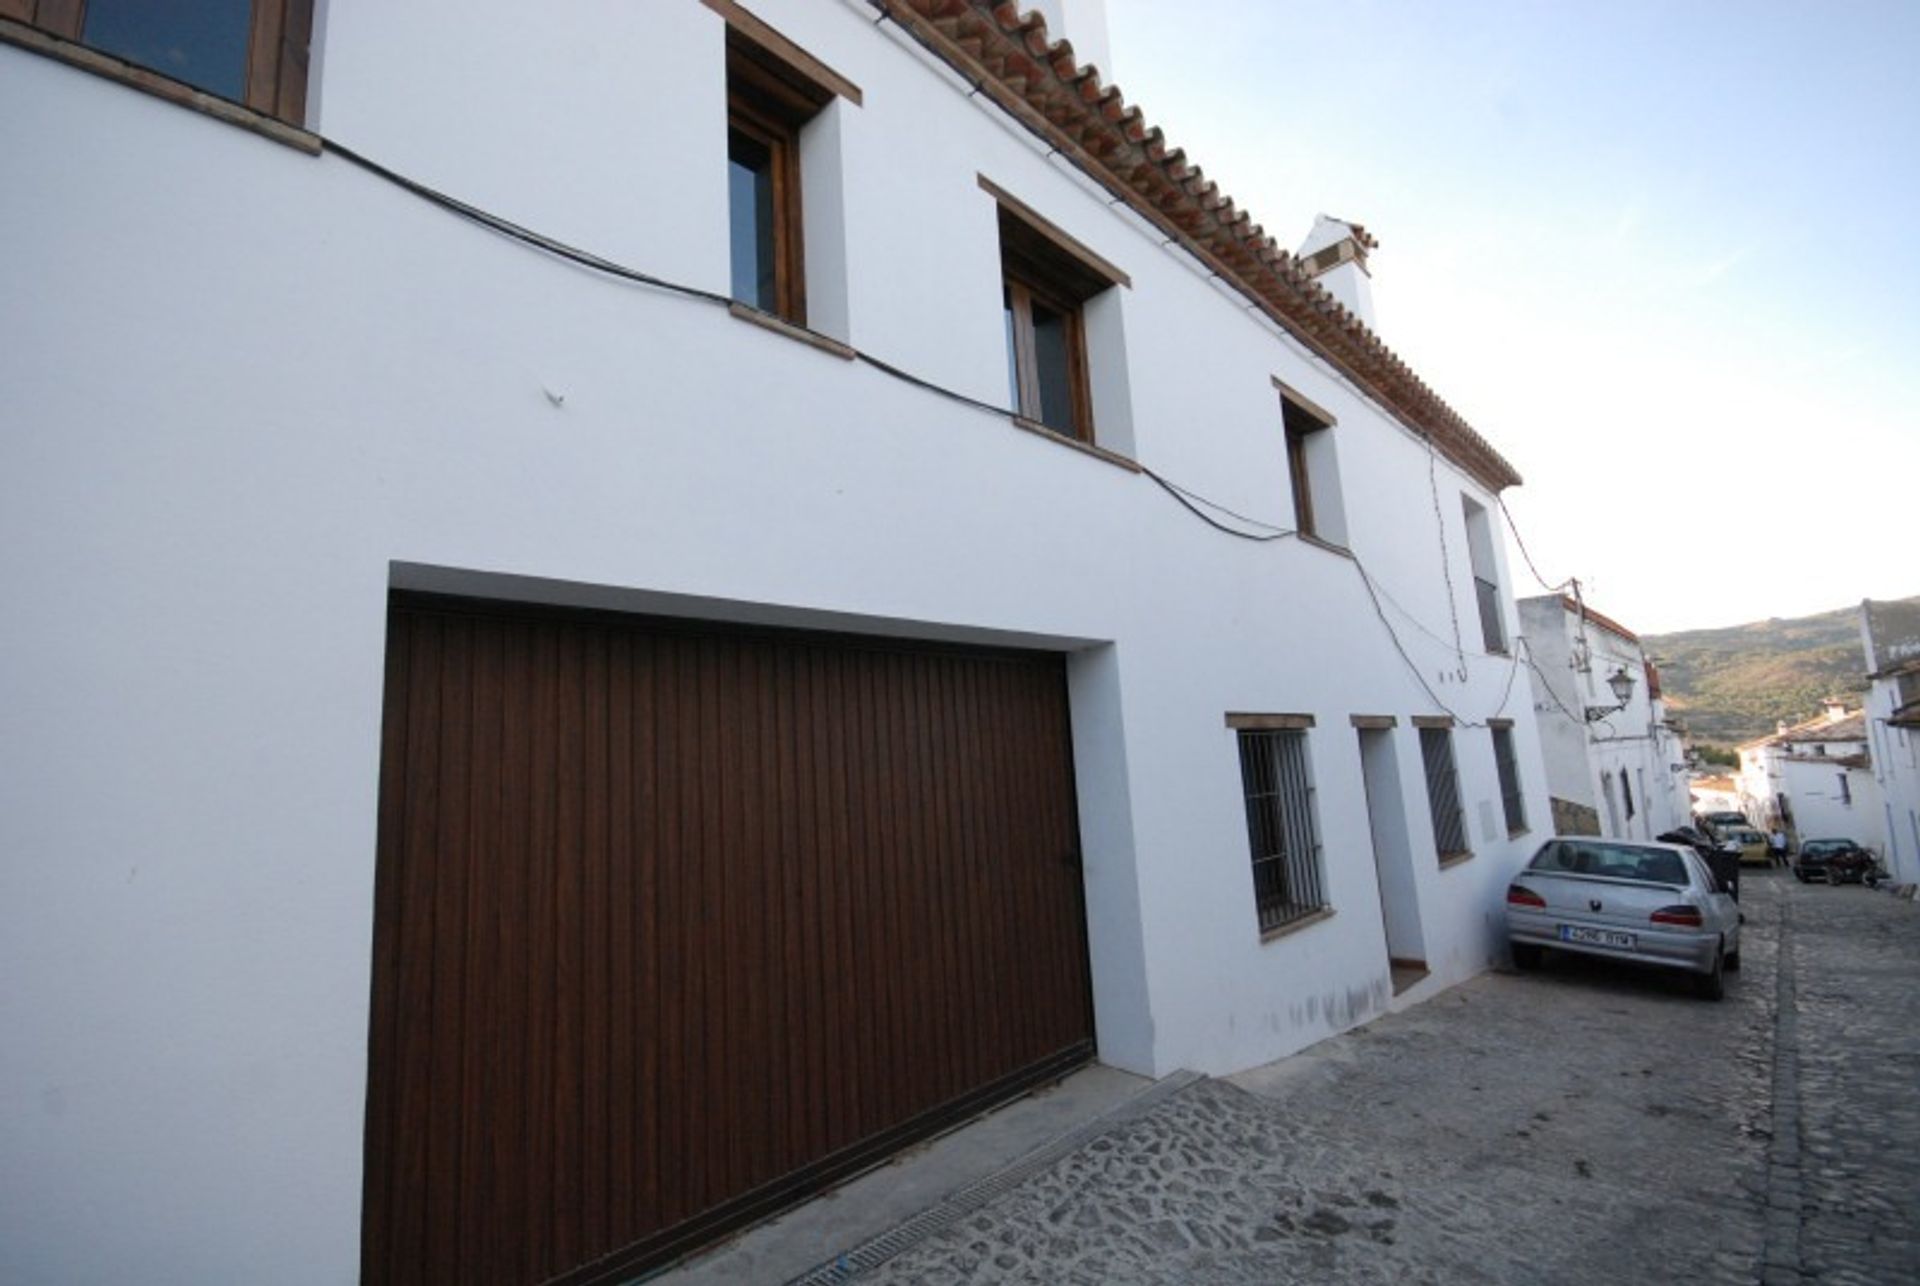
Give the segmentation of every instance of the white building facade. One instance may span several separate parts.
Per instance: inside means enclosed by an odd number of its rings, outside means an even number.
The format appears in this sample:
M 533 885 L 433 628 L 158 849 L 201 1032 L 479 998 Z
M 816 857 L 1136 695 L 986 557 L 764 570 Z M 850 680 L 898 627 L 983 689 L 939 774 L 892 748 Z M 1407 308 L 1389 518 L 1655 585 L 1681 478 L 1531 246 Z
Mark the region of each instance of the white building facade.
M 1738 780 L 1742 810 L 1764 829 L 1783 824 L 1795 845 L 1810 839 L 1847 838 L 1886 858 L 1886 833 L 1880 788 L 1875 775 L 1865 713 L 1836 700 L 1828 702 L 1819 716 L 1795 725 L 1781 725 L 1774 735 L 1739 746 L 1741 765 Z
M 1864 652 L 1871 686 L 1863 713 L 1874 778 L 1879 791 L 1886 843 L 1882 858 L 1895 882 L 1920 884 L 1920 602 L 1907 600 L 1894 602 L 1863 602 L 1861 611 Z
M 1570 597 L 1552 594 L 1520 599 L 1519 610 L 1533 706 L 1539 726 L 1556 831 L 1644 841 L 1688 823 L 1692 809 L 1683 738 L 1667 716 L 1657 673 L 1634 632 Z
M 10 733 L 0 795 L 0 1276 L 11 1282 L 461 1280 L 593 1279 L 667 1256 L 751 1212 L 793 1172 L 824 1181 L 950 1114 L 1089 1057 L 1144 1075 L 1249 1068 L 1475 975 L 1502 952 L 1501 890 L 1551 820 L 1535 708 L 1519 680 L 1511 578 L 1490 522 L 1515 471 L 1060 46 L 991 5 L 807 0 L 506 8 L 319 3 L 306 47 L 302 4 L 259 0 L 245 72 L 194 90 L 128 65 L 159 58 L 44 4 L 0 8 L 0 563 Z M 534 1230 L 504 1249 L 457 1234 L 480 1208 L 443 1186 L 511 1144 L 532 1203 L 481 1223 Z M 1082 989 L 1083 1036 L 1014 1041 L 1030 1006 L 977 1001 L 1055 960 L 1036 985 Z M 622 1085 L 669 1083 L 669 1061 L 767 1117 L 636 1116 Z M 1059 902 L 1069 918 L 1018 942 L 939 914 L 963 895 L 989 907 Z M 895 1094 L 917 1050 L 876 1036 L 888 1012 L 949 1044 L 920 1098 Z M 1043 815 L 1058 844 L 996 884 L 1001 818 Z M 1649 750 L 1594 769 L 1630 775 L 1640 835 L 1672 785 Z M 492 952 L 522 951 L 537 920 L 546 962 L 482 984 Z M 504 1143 L 488 1129 L 519 1088 L 540 1120 Z M 670 929 L 692 943 L 683 959 L 621 965 Z M 1644 679 L 1614 729 L 1655 735 Z M 619 1135 L 628 1151 L 571 1169 L 584 1140 Z M 677 1206 L 638 1197 L 690 1170 Z M 495 1050 L 562 1051 L 501 1072 Z M 996 1042 L 1016 1051 L 1004 1068 L 969 1061 Z M 785 1076 L 787 1047 L 830 1050 Z

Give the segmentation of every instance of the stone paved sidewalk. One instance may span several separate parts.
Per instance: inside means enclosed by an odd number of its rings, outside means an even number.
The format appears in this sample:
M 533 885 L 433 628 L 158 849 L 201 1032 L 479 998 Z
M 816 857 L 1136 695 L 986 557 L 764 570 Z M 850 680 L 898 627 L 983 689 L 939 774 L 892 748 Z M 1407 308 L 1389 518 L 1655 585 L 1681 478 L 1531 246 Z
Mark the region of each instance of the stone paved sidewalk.
M 1801 887 L 1771 874 L 1747 881 L 1744 968 L 1721 1005 L 1695 1000 L 1681 979 L 1560 958 L 1538 975 L 1488 975 L 1435 1000 L 1231 1081 L 1201 1081 L 1083 1146 L 956 1224 L 851 1279 L 879 1283 L 1172 1283 L 1779 1281 L 1920 1281 L 1920 1077 L 1920 907 L 1857 888 Z

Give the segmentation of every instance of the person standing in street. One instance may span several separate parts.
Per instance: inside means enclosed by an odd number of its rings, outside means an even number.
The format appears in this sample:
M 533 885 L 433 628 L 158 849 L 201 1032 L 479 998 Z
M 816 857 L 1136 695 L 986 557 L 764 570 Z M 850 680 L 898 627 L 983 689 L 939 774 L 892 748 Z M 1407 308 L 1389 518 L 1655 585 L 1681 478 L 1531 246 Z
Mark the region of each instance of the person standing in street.
M 1787 851 L 1788 839 L 1783 827 L 1777 822 L 1769 836 L 1769 851 L 1770 863 L 1784 868 L 1787 864 Z

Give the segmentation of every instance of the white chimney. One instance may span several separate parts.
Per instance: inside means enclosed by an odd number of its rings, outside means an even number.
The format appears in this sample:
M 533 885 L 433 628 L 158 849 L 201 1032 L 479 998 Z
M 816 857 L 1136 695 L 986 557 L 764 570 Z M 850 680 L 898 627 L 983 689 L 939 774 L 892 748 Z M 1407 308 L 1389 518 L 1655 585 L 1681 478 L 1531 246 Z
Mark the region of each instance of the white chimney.
M 1828 722 L 1836 722 L 1846 717 L 1846 706 L 1843 700 L 1835 698 L 1828 698 L 1823 703 L 1823 709 Z
M 1317 217 L 1314 226 L 1296 254 L 1301 266 L 1363 323 L 1371 329 L 1375 324 L 1367 256 L 1378 243 L 1361 225 L 1323 215 Z
M 1064 38 L 1071 42 L 1076 64 L 1098 67 L 1102 85 L 1111 85 L 1115 79 L 1111 64 L 1105 0 L 1029 0 L 1033 9 L 1041 13 L 1046 19 L 1048 38 L 1056 41 Z

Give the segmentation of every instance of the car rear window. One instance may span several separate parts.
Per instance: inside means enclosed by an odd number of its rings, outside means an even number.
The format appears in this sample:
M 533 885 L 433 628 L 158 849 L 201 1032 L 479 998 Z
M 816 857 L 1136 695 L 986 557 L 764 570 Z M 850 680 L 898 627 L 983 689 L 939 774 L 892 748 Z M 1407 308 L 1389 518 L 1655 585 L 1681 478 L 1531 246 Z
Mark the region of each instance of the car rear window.
M 1685 887 L 1691 882 L 1683 859 L 1679 854 L 1663 850 L 1593 841 L 1553 840 L 1544 845 L 1528 867 L 1532 871 L 1600 876 Z

